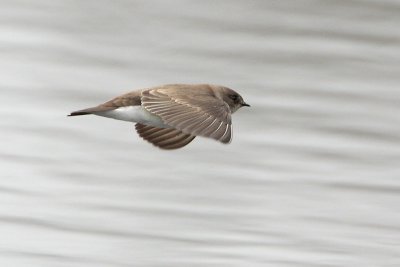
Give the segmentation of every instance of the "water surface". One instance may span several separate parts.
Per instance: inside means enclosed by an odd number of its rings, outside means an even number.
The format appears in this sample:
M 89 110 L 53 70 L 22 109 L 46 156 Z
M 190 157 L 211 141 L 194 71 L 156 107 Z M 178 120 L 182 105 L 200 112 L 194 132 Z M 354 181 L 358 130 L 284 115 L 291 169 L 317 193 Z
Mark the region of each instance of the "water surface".
M 83 266 L 88 267 L 153 266 L 305 266 L 400 266 L 400 107 L 400 34 L 400 2 L 392 0 L 344 1 L 96 1 L 2 0 L 0 4 L 0 86 L 1 90 L 0 153 L 0 266 Z M 252 107 L 234 113 L 234 141 L 227 146 L 200 137 L 182 150 L 162 151 L 141 140 L 134 131 L 133 124 L 91 116 L 66 118 L 70 111 L 95 105 L 130 90 L 168 83 L 200 83 L 204 82 L 220 84 L 236 89 Z

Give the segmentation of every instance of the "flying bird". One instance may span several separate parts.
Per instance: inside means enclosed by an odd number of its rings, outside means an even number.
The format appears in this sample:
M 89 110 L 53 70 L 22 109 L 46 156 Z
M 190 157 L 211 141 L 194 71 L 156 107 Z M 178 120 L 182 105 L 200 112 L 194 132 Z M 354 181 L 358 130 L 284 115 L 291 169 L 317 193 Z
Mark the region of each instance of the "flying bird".
M 226 144 L 231 142 L 232 138 L 232 125 L 231 114 L 243 106 L 249 106 L 238 93 L 231 89 L 223 86 L 207 84 L 170 84 L 150 88 L 142 89 L 130 92 L 117 97 L 97 106 L 72 112 L 67 116 L 75 116 L 91 114 L 136 123 L 135 128 L 140 137 L 160 148 L 165 149 L 177 149 L 187 145 L 197 136 L 212 138 Z

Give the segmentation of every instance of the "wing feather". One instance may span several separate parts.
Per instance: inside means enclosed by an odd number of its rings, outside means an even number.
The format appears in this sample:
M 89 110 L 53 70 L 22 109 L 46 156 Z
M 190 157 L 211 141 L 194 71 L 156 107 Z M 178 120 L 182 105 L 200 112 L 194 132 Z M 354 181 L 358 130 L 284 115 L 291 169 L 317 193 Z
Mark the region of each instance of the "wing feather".
M 197 135 L 211 138 L 226 143 L 231 142 L 232 133 L 231 113 L 228 105 L 223 101 L 215 96 L 212 91 L 208 92 L 203 90 L 199 91 L 191 90 L 189 94 L 183 94 L 184 90 L 170 90 L 167 88 L 155 88 L 142 91 L 141 103 L 144 108 L 158 116 L 162 119 L 164 123 L 188 135 Z
M 190 143 L 195 137 L 195 136 L 188 134 L 184 133 L 179 130 L 171 128 L 160 128 L 137 123 L 135 126 L 137 132 L 138 132 L 139 136 L 146 140 L 154 145 L 163 149 L 177 149 L 182 147 Z

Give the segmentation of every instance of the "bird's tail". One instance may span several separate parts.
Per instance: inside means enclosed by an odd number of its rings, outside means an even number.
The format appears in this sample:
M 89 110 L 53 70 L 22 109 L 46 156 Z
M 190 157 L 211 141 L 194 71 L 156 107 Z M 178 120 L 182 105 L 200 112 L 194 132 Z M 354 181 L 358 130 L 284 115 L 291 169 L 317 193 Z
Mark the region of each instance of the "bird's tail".
M 101 112 L 115 109 L 115 107 L 109 106 L 100 105 L 100 106 L 93 107 L 85 109 L 75 111 L 71 112 L 68 116 L 78 116 L 83 115 L 96 114 L 97 112 Z
M 74 116 L 87 115 L 91 114 L 90 112 L 80 111 L 75 111 L 73 112 L 72 112 L 68 115 L 66 116 Z

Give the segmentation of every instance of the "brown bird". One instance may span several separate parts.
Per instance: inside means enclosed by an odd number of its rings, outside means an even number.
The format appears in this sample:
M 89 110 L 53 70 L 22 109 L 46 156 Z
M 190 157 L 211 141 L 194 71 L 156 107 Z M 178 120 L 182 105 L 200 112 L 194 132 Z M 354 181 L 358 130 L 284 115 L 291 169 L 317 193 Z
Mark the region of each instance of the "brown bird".
M 183 84 L 171 84 L 133 91 L 117 97 L 98 106 L 72 112 L 69 116 L 74 116 L 92 114 L 124 121 L 135 122 L 135 126 L 136 130 L 141 137 L 154 145 L 163 149 L 175 149 L 180 148 L 188 144 L 197 136 L 209 137 L 224 143 L 229 143 L 232 138 L 232 129 L 231 114 L 243 106 L 251 106 L 244 102 L 243 98 L 233 90 L 223 86 L 204 84 L 197 84 L 193 85 Z

